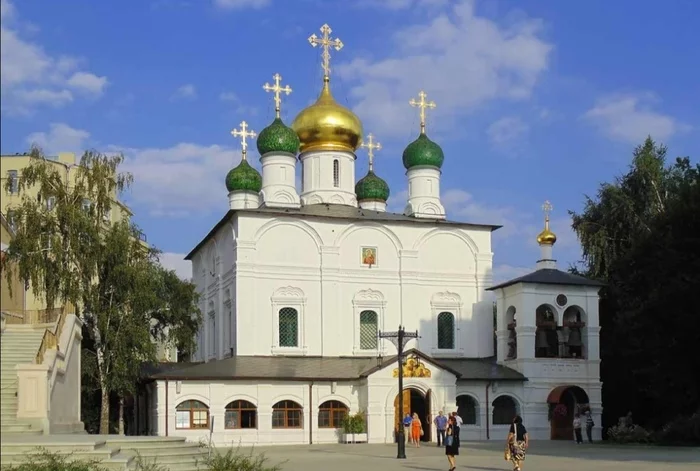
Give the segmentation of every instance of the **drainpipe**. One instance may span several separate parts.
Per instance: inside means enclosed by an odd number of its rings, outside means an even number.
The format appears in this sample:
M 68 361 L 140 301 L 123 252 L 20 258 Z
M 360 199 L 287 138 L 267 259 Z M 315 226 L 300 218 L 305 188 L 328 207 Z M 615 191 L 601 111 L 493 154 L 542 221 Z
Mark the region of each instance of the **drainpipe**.
M 168 437 L 169 435 L 169 410 L 168 399 L 169 383 L 167 378 L 165 381 L 165 436 Z
M 314 418 L 312 403 L 312 395 L 314 382 L 312 380 L 309 385 L 309 445 L 313 444 L 313 439 L 312 435 L 313 431 L 313 416 Z
M 490 407 L 489 396 L 489 390 L 492 384 L 492 381 L 489 381 L 486 386 L 485 394 L 486 400 L 485 408 L 486 424 L 486 436 L 487 440 L 490 440 L 489 419 L 489 411 Z

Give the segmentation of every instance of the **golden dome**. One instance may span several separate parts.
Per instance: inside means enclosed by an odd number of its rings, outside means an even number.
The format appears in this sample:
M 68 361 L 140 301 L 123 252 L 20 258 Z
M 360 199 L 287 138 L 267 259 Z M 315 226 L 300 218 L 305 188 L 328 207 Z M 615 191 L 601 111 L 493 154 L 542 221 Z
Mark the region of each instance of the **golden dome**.
M 296 132 L 300 140 L 300 152 L 319 150 L 336 150 L 353 152 L 360 146 L 363 134 L 362 125 L 358 117 L 348 109 L 338 104 L 334 99 L 330 90 L 328 77 L 324 77 L 324 85 L 318 100 L 312 105 L 306 108 L 299 113 L 291 125 L 292 129 Z
M 537 236 L 537 240 L 538 244 L 550 245 L 554 245 L 557 239 L 556 234 L 551 231 L 549 227 L 549 217 L 547 216 L 545 220 L 545 227 L 543 231 Z

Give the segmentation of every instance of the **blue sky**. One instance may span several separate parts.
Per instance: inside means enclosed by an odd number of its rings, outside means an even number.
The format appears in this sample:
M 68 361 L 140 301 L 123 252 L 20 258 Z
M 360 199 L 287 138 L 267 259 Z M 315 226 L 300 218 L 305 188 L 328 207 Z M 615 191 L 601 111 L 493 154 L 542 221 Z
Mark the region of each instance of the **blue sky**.
M 446 150 L 441 191 L 450 219 L 505 225 L 494 234 L 495 278 L 517 276 L 533 266 L 539 252 L 534 239 L 542 224 L 541 203 L 547 198 L 554 204 L 553 228 L 561 238 L 554 251 L 562 267 L 579 259 L 579 246 L 569 227 L 568 210 L 581 210 L 584 194 L 595 194 L 598 184 L 624 172 L 634 147 L 648 134 L 669 145 L 671 155 L 700 156 L 700 33 L 693 19 L 700 17 L 700 1 L 560 1 L 360 0 L 132 0 L 124 1 L 64 0 L 60 2 L 2 0 L 2 153 L 24 152 L 33 141 L 50 153 L 93 149 L 126 153 L 125 169 L 134 173 L 136 184 L 126 198 L 150 241 L 165 252 L 163 262 L 183 273 L 188 266 L 180 260 L 228 209 L 223 176 L 240 159 L 239 146 L 228 132 L 244 119 L 258 132 L 274 117 L 274 103 L 261 87 L 279 72 L 294 91 L 283 103 L 283 117 L 287 123 L 318 95 L 321 75 L 319 53 L 306 40 L 326 22 L 346 46 L 332 58 L 332 81 L 335 99 L 357 111 L 367 132 L 373 132 L 384 148 L 376 157 L 376 171 L 392 186 L 391 208 L 400 211 L 405 201 L 406 179 L 400 158 L 402 150 L 418 133 L 418 115 L 406 102 L 423 88 L 439 107 L 428 116 L 428 134 Z M 359 152 L 357 178 L 366 173 L 366 154 Z

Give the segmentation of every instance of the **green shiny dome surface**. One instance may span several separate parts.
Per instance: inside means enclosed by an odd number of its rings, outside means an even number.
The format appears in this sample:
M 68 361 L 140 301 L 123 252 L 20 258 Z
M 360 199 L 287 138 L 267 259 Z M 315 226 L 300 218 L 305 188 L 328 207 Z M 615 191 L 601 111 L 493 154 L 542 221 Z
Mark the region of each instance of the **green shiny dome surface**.
M 292 129 L 284 124 L 280 118 L 276 118 L 272 123 L 261 131 L 258 136 L 256 141 L 258 150 L 261 156 L 271 152 L 284 152 L 293 154 L 297 154 L 300 144 L 299 138 L 296 132 Z
M 387 201 L 390 195 L 390 190 L 388 185 L 384 180 L 377 176 L 374 172 L 370 170 L 367 175 L 358 181 L 355 187 L 356 196 L 359 201 L 366 200 L 376 200 Z
M 246 160 L 242 160 L 238 166 L 228 172 L 226 179 L 226 186 L 229 192 L 234 191 L 246 191 L 259 192 L 262 187 L 262 178 L 259 172 L 251 166 Z
M 440 169 L 444 161 L 444 155 L 443 151 L 439 145 L 429 139 L 426 134 L 421 133 L 417 139 L 409 144 L 404 151 L 402 159 L 405 168 L 408 169 L 418 166 L 431 166 Z

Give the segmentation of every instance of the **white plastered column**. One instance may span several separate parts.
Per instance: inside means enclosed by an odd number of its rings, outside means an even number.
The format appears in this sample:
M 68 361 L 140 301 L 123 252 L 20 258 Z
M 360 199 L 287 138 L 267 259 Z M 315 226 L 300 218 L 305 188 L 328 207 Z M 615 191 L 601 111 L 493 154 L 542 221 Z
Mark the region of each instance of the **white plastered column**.
M 408 193 L 409 193 L 407 205 L 404 212 L 405 215 L 420 218 L 441 219 L 445 219 L 445 210 L 440 199 L 440 180 L 441 172 L 438 168 L 431 166 L 419 166 L 408 169 L 407 174 L 409 186 Z
M 357 201 L 354 189 L 355 181 L 355 154 L 347 151 L 309 151 L 301 154 L 300 158 L 302 165 L 302 184 L 301 201 L 303 205 L 327 203 L 348 205 L 357 207 Z
M 260 196 L 258 193 L 250 191 L 233 191 L 228 193 L 230 209 L 234 210 L 258 208 L 260 205 Z
M 260 158 L 262 166 L 262 188 L 260 194 L 260 203 L 267 207 L 299 208 L 301 201 L 296 188 L 296 155 L 284 152 L 268 152 Z

